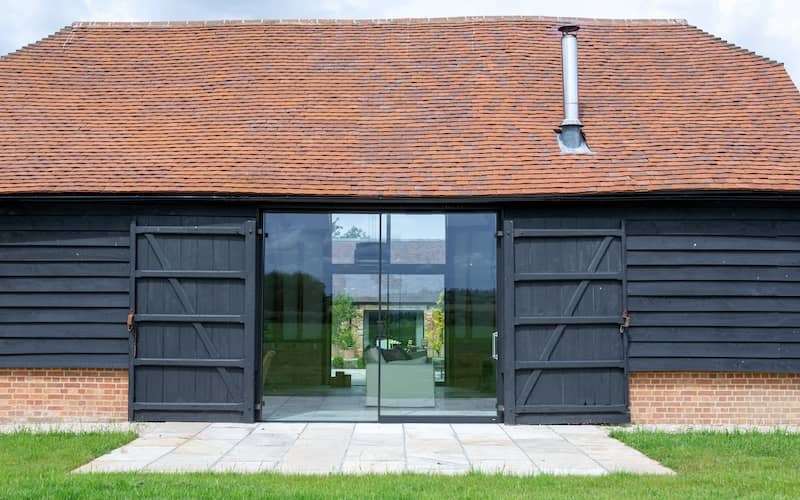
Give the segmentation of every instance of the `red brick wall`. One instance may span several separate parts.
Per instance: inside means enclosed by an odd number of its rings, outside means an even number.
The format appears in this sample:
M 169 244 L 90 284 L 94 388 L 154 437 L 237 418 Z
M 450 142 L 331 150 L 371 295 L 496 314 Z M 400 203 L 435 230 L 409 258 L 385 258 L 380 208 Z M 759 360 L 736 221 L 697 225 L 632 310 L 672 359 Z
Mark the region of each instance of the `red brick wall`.
M 127 369 L 54 369 L 0 368 L 0 422 L 55 422 L 78 421 L 106 422 L 127 420 L 128 394 L 128 380 Z
M 641 424 L 685 424 L 708 425 L 735 424 L 762 425 L 800 425 L 800 374 L 681 372 L 639 372 L 630 374 L 630 407 L 632 423 Z

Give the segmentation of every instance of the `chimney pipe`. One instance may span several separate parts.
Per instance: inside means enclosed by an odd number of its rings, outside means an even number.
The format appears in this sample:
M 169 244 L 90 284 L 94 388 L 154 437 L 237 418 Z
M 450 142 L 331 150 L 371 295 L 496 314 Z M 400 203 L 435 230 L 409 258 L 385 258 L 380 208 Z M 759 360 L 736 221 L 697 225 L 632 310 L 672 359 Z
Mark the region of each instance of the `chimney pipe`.
M 577 39 L 575 34 L 580 28 L 576 25 L 565 25 L 558 28 L 562 35 L 561 43 L 562 47 L 563 104 L 564 110 L 564 118 L 561 124 L 561 130 L 559 134 L 559 142 L 563 152 L 588 152 L 588 148 L 585 144 L 581 129 L 583 125 L 579 118 L 578 71 Z

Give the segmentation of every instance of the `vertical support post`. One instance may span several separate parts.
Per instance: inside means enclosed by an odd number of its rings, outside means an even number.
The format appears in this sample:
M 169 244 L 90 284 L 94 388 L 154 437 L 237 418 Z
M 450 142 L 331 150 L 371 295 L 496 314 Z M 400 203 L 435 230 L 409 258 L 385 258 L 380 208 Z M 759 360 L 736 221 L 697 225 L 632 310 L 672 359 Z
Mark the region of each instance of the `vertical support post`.
M 255 373 L 255 351 L 252 347 L 255 339 L 255 321 L 256 309 L 255 305 L 256 291 L 255 285 L 256 281 L 255 271 L 256 267 L 256 225 L 254 220 L 249 220 L 244 223 L 244 250 L 246 275 L 245 280 L 245 301 L 243 315 L 245 332 L 244 347 L 245 355 L 243 375 L 244 379 L 244 406 L 242 420 L 246 422 L 254 422 L 255 412 L 255 404 L 254 400 L 255 386 L 248 387 L 248 384 L 256 384 Z
M 129 297 L 129 314 L 134 313 L 136 308 L 136 280 L 135 276 L 137 264 L 136 263 L 137 251 L 136 220 L 133 219 L 130 224 L 129 242 L 130 258 Z M 134 332 L 130 331 L 128 336 L 129 344 L 128 385 L 128 421 L 134 421 L 134 407 L 135 375 L 134 371 L 135 343 Z
M 504 423 L 511 425 L 516 424 L 516 403 L 515 336 L 514 272 L 515 268 L 514 255 L 514 227 L 513 220 L 504 219 L 503 224 L 502 253 L 503 251 L 502 292 L 503 307 L 502 329 L 500 333 L 503 382 Z

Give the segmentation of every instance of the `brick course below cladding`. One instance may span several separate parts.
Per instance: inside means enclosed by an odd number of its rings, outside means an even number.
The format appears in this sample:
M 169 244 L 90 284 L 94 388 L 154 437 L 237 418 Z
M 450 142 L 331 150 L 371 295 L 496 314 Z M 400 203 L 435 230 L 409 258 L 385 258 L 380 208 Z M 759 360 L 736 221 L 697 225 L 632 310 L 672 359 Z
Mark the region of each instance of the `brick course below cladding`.
M 127 420 L 128 397 L 128 380 L 127 369 L 88 369 L 0 368 L 0 422 L 57 422 L 80 421 L 109 422 Z
M 638 424 L 681 424 L 714 425 L 738 424 L 755 425 L 800 425 L 800 374 L 755 373 L 669 372 L 639 372 L 630 374 L 630 408 L 632 422 Z

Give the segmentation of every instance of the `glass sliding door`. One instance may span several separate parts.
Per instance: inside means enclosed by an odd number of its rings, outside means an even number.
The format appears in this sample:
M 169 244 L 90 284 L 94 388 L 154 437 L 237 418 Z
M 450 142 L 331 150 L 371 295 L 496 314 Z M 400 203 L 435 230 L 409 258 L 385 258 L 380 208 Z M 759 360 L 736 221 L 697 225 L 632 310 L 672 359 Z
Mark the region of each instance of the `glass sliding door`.
M 491 354 L 495 325 L 496 255 L 496 215 L 492 213 L 269 213 L 264 215 L 263 356 L 261 373 L 263 388 L 262 419 L 271 420 L 373 421 L 378 419 L 496 417 L 496 366 Z
M 271 213 L 264 216 L 264 251 L 262 364 L 261 369 L 262 395 L 262 420 L 328 421 L 377 421 L 378 407 L 367 405 L 366 371 L 364 365 L 365 333 L 364 310 L 378 303 L 378 254 L 380 243 L 380 217 L 374 214 L 315 214 Z

